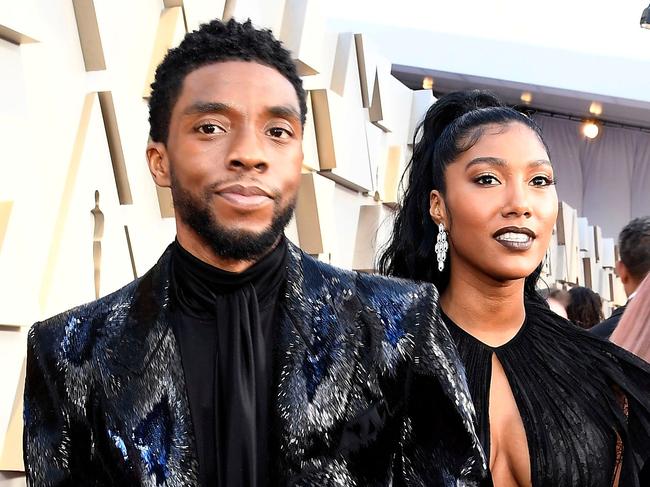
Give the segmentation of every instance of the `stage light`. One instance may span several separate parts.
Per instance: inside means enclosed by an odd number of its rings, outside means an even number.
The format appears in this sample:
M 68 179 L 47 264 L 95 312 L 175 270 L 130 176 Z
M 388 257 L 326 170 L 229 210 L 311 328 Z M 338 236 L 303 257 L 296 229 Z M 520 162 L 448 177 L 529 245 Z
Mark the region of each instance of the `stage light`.
M 601 103 L 597 102 L 592 102 L 589 108 L 589 112 L 592 114 L 596 116 L 600 116 L 601 115 L 603 110 L 602 105 Z
M 433 88 L 434 82 L 433 78 L 429 76 L 427 76 L 423 78 L 422 84 L 422 88 L 427 90 L 431 90 Z
M 599 132 L 599 126 L 595 122 L 591 121 L 586 121 L 582 127 L 582 131 L 583 135 L 589 139 L 594 139 L 598 136 Z
M 650 29 L 650 5 L 646 8 L 645 8 L 642 14 L 640 21 L 640 25 L 641 27 L 646 29 Z
M 527 105 L 531 103 L 533 98 L 532 93 L 528 92 L 523 92 L 520 97 L 520 99 L 523 103 Z

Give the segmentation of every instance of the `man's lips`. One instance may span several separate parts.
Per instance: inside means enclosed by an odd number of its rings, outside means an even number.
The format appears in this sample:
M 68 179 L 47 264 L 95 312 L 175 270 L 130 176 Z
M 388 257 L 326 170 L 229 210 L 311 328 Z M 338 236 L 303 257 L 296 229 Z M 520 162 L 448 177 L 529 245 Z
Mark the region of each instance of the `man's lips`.
M 258 186 L 253 185 L 249 186 L 239 184 L 235 184 L 218 190 L 216 193 L 235 206 L 247 208 L 254 208 L 271 202 L 273 199 L 269 192 Z
M 496 231 L 493 236 L 500 244 L 509 249 L 514 250 L 526 250 L 530 248 L 536 236 L 533 231 L 525 227 L 516 227 L 510 226 L 508 227 L 504 227 Z

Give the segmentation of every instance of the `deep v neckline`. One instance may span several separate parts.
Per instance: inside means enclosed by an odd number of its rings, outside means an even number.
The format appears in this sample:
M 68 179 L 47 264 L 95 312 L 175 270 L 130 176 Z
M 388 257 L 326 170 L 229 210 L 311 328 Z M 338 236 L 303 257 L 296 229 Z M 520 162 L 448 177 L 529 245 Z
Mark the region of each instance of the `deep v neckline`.
M 507 368 L 501 358 L 510 347 L 516 346 L 517 342 L 526 332 L 527 322 L 526 318 L 515 334 L 505 342 L 497 346 L 490 345 L 477 338 L 452 320 L 449 316 L 442 312 L 443 319 L 449 328 L 453 331 L 452 335 L 460 335 L 475 348 L 482 349 L 486 366 L 484 379 L 485 383 L 484 397 L 487 410 L 483 419 L 485 428 L 482 440 L 492 475 L 501 471 L 502 461 L 509 465 L 520 463 L 520 469 L 512 471 L 508 478 L 513 482 L 506 485 L 516 485 L 520 487 L 530 487 L 532 483 L 532 473 L 533 467 L 530 455 L 531 445 L 529 440 L 530 432 L 526 430 L 526 426 L 521 415 L 521 406 L 512 387 Z M 508 455 L 508 451 L 500 448 L 500 455 L 507 455 L 505 460 L 499 459 L 499 464 L 496 463 L 499 453 L 495 453 L 495 447 L 503 443 L 503 439 L 492 435 L 494 430 L 493 426 L 494 422 L 505 423 L 509 417 L 521 426 L 520 434 L 515 439 L 526 447 L 525 461 L 516 455 Z M 512 402 L 508 402 L 509 410 L 504 418 L 499 416 L 491 409 L 494 398 L 492 393 L 495 382 L 502 393 L 508 395 Z M 527 478 L 527 482 L 521 482 L 521 477 Z M 500 370 L 495 371 L 495 361 Z M 502 375 L 495 379 L 495 373 Z M 507 427 L 502 426 L 501 430 Z
M 461 328 L 443 314 L 443 318 L 453 338 L 466 371 L 467 380 L 477 414 L 476 430 L 485 451 L 490 452 L 489 394 L 491 386 L 491 358 L 495 353 L 503 368 L 522 422 L 527 440 L 532 486 L 576 487 L 611 486 L 616 462 L 616 428 L 628 435 L 626 424 L 616 412 L 620 407 L 617 396 L 612 391 L 611 384 L 615 383 L 625 387 L 631 387 L 630 382 L 618 372 L 611 345 L 600 340 L 577 328 L 536 303 L 526 302 L 526 322 L 511 339 L 499 347 L 492 347 L 480 341 Z

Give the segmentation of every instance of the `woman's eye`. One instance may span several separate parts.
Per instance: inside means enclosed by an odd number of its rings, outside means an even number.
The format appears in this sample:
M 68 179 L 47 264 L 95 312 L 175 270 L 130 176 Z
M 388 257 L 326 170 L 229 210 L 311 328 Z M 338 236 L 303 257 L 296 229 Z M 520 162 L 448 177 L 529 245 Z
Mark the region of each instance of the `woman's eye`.
M 218 125 L 211 123 L 206 123 L 197 127 L 197 130 L 201 133 L 207 135 L 213 135 L 215 134 L 224 132 L 224 130 Z
M 539 175 L 541 176 L 536 176 L 531 180 L 530 184 L 533 186 L 548 186 L 554 184 L 554 183 L 553 179 L 547 176 L 543 176 Z
M 280 127 L 273 127 L 269 129 L 268 128 L 267 133 L 272 137 L 285 139 L 291 137 L 292 134 L 287 129 Z
M 499 181 L 495 176 L 488 174 L 484 175 L 482 175 L 476 178 L 475 182 L 481 185 L 495 185 L 499 184 Z

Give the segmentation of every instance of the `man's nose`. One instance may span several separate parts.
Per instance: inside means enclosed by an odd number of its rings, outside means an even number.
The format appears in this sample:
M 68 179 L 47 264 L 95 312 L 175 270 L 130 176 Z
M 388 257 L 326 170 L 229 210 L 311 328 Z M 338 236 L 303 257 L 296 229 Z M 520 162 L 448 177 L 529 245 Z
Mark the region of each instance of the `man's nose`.
M 237 171 L 252 170 L 262 173 L 268 169 L 268 162 L 264 152 L 263 141 L 253 128 L 245 128 L 237 133 L 233 138 L 226 161 L 228 169 Z

